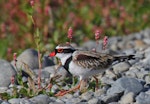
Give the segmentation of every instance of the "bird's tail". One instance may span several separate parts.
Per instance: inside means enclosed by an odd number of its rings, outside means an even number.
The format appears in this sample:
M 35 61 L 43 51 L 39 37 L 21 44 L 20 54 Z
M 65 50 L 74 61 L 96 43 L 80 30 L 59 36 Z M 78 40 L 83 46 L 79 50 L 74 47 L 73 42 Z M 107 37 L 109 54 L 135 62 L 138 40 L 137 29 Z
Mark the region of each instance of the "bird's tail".
M 124 56 L 116 56 L 114 57 L 114 61 L 124 61 L 128 60 L 135 59 L 135 55 L 128 55 Z

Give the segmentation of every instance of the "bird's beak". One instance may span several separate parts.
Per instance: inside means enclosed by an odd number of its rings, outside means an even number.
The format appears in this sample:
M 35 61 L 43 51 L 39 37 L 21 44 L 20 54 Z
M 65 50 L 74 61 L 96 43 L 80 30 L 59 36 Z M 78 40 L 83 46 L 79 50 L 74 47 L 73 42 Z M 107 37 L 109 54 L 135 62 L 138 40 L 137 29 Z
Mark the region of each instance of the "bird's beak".
M 53 57 L 57 54 L 55 52 L 51 52 L 49 55 L 49 57 Z

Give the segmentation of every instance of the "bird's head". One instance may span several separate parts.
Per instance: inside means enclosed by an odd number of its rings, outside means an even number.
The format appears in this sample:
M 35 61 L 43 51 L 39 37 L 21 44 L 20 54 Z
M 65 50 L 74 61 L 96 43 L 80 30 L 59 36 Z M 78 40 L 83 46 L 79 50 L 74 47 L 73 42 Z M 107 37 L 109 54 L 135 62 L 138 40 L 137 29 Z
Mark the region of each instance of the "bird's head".
M 52 52 L 48 55 L 51 57 L 54 57 L 55 56 L 61 59 L 66 57 L 70 57 L 75 50 L 70 44 L 60 44 L 54 49 L 56 50 Z

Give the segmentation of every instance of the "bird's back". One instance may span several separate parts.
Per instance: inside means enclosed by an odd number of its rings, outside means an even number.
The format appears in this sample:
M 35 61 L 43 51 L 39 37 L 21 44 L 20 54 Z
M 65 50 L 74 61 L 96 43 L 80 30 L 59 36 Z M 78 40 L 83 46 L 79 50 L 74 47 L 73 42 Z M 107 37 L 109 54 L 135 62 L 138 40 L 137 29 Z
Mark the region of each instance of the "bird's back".
M 91 69 L 102 68 L 107 68 L 115 61 L 122 61 L 127 60 L 134 59 L 134 55 L 124 56 L 116 55 L 112 55 L 98 52 L 90 51 L 75 51 L 73 54 L 73 62 L 77 64 L 77 65 L 82 67 L 85 68 Z

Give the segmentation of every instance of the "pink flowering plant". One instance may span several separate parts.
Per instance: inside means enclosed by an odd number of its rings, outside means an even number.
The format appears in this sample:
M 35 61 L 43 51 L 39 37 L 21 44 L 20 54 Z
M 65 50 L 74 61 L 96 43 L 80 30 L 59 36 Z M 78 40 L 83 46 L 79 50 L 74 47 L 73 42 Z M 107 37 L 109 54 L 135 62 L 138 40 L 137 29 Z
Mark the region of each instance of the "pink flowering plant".
M 96 52 L 96 48 L 98 47 L 100 39 L 101 38 L 103 34 L 102 35 L 102 30 L 96 30 L 94 36 L 95 34 L 96 47 L 93 49 L 91 50 Z M 107 47 L 108 43 L 108 36 L 105 36 L 108 34 L 106 34 L 103 39 L 102 48 L 104 51 Z
M 108 41 L 108 36 L 104 36 L 103 43 L 103 49 L 104 51 L 107 47 Z
M 16 62 L 17 64 L 17 53 L 14 53 L 13 55 L 14 65 L 17 69 Z
M 100 30 L 96 30 L 95 33 L 96 46 L 96 48 L 93 49 L 91 50 L 96 51 L 96 49 L 98 47 L 100 38 L 101 38 L 101 31 Z
M 70 43 L 71 43 L 73 36 L 73 31 L 72 27 L 69 27 L 68 31 L 68 35 L 66 36 L 70 39 Z
M 74 30 L 74 34 L 76 34 L 76 38 L 74 38 L 74 42 L 78 42 L 80 44 L 89 39 L 93 38 L 93 30 L 98 27 L 101 27 L 102 30 L 111 33 L 111 36 L 128 34 L 139 31 L 148 27 L 149 27 L 149 22 L 150 20 L 149 15 L 150 5 L 149 1 L 145 0 L 131 1 L 119 1 L 113 2 L 113 0 L 96 0 L 98 1 L 93 0 L 79 1 L 71 0 L 66 2 L 65 0 L 6 0 L 1 0 L 0 3 L 1 8 L 0 11 L 1 16 L 0 17 L 0 42 L 1 40 L 0 47 L 1 51 L 0 52 L 0 57 L 8 59 L 10 62 L 11 58 L 11 55 L 7 55 L 7 51 L 10 47 L 12 49 L 12 53 L 19 50 L 20 52 L 29 47 L 34 47 L 33 40 L 34 36 L 33 35 L 33 25 L 31 20 L 30 22 L 30 17 L 27 13 L 31 14 L 35 17 L 39 17 L 35 19 L 36 24 L 39 28 L 40 32 L 42 35 L 41 39 L 42 39 L 44 44 L 50 43 L 51 47 L 49 48 L 54 48 L 54 46 L 60 42 L 64 42 L 68 39 L 65 38 L 66 34 L 66 30 L 67 30 L 69 26 L 72 26 Z M 12 44 L 16 42 L 16 41 L 20 44 Z M 30 7 L 34 7 L 34 11 L 32 8 Z
M 73 41 L 79 45 L 86 41 L 90 39 L 94 39 L 95 37 L 96 42 L 96 46 L 93 51 L 95 51 L 99 44 L 99 39 L 103 40 L 102 49 L 105 50 L 108 48 L 108 37 L 116 35 L 121 34 L 121 35 L 139 31 L 139 30 L 144 29 L 149 26 L 150 17 L 149 17 L 150 3 L 145 0 L 133 1 L 121 1 L 113 2 L 113 0 L 96 0 L 98 1 L 93 0 L 81 1 L 71 0 L 66 2 L 65 0 L 26 0 L 28 1 L 20 0 L 1 0 L 0 3 L 1 8 L 0 11 L 1 16 L 0 17 L 0 58 L 5 58 L 9 61 L 11 61 L 13 52 L 18 52 L 13 54 L 14 64 L 17 70 L 17 54 L 27 48 L 32 47 L 36 47 L 38 52 L 38 57 L 39 69 L 38 76 L 35 80 L 29 77 L 28 80 L 29 84 L 22 82 L 22 69 L 18 69 L 17 77 L 17 81 L 22 87 L 18 93 L 17 90 L 19 89 L 14 88 L 14 95 L 12 96 L 5 94 L 3 95 L 4 99 L 8 99 L 14 97 L 32 97 L 41 93 L 51 95 L 53 95 L 50 90 L 49 94 L 44 91 L 47 89 L 51 89 L 53 83 L 55 83 L 55 80 L 51 80 L 49 84 L 45 86 L 41 86 L 41 81 L 42 57 L 44 50 L 44 44 L 49 44 L 51 49 L 55 47 L 58 43 L 62 42 L 66 42 L 67 39 L 69 39 L 68 45 Z M 13 75 L 10 79 L 11 83 L 14 84 L 15 77 Z M 31 69 L 24 63 L 26 70 L 31 71 Z M 107 34 L 103 35 L 103 31 L 111 33 L 112 34 Z M 93 30 L 97 30 L 94 33 L 93 37 Z M 15 45 L 15 42 L 20 43 Z M 32 43 L 34 39 L 35 44 Z M 36 84 L 39 87 L 35 87 Z M 132 5 L 137 5 L 136 7 Z M 105 5 L 108 4 L 109 6 Z

